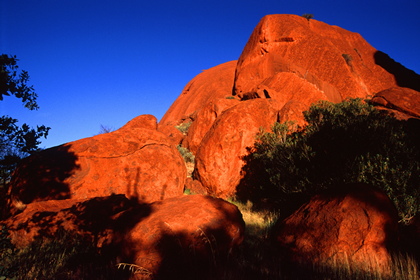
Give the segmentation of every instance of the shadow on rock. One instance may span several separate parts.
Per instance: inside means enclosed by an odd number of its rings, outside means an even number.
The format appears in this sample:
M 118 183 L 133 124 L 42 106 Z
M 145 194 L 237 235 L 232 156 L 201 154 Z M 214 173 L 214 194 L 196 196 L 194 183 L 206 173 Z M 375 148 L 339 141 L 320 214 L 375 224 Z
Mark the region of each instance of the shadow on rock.
M 417 91 L 420 91 L 420 75 L 409 69 L 408 69 L 401 64 L 393 60 L 390 56 L 383 52 L 377 51 L 374 55 L 375 63 L 383 68 L 390 73 L 394 75 L 398 86 L 403 87 L 410 88 Z
M 80 167 L 77 163 L 77 157 L 73 152 L 69 151 L 71 146 L 62 145 L 60 146 L 41 151 L 23 159 L 14 173 L 11 181 L 9 185 L 8 204 L 11 214 L 15 214 L 20 210 L 19 203 L 28 204 L 35 201 L 57 199 L 59 200 L 71 198 L 70 190 L 68 184 L 64 181 L 71 176 Z

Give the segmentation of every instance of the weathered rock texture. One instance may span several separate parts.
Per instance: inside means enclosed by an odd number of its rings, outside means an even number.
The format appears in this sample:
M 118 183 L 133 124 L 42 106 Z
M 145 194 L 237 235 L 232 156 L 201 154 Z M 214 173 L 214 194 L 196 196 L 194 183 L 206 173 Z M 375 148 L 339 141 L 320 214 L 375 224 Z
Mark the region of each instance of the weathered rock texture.
M 259 99 L 245 101 L 225 111 L 218 119 L 206 135 L 196 155 L 196 168 L 194 174 L 207 190 L 208 193 L 225 198 L 234 196 L 236 188 L 241 178 L 241 170 L 244 164 L 242 157 L 247 154 L 247 147 L 253 146 L 255 140 L 255 136 L 261 127 L 269 131 L 272 124 L 278 120 L 278 110 L 276 107 L 276 102 L 272 100 Z
M 119 130 L 113 132 L 79 140 L 42 151 L 24 160 L 17 169 L 11 182 L 11 204 L 16 205 L 17 200 L 27 204 L 32 202 L 55 199 L 83 199 L 114 194 L 123 194 L 131 199 L 135 199 L 141 202 L 150 202 L 181 195 L 183 191 L 186 175 L 185 165 L 180 154 L 164 134 L 157 131 L 156 118 L 150 115 L 143 115 L 132 120 Z
M 204 71 L 198 75 L 187 84 L 181 94 L 165 114 L 159 123 L 159 130 L 168 135 L 176 135 L 172 132 L 172 127 L 185 123 L 198 121 L 200 125 L 195 124 L 186 134 L 185 132 L 184 138 L 188 138 L 188 145 L 186 141 L 183 146 L 188 147 L 194 154 L 201 140 L 214 121 L 221 112 L 229 107 L 234 105 L 236 100 L 231 100 L 234 74 L 235 73 L 236 61 L 231 61 Z M 178 137 L 175 141 L 181 142 Z
M 159 125 L 159 129 L 173 138 L 175 143 L 183 145 L 196 155 L 196 173 L 203 186 L 211 193 L 224 196 L 233 194 L 240 175 L 241 157 L 246 151 L 246 147 L 253 145 L 251 133 L 257 133 L 259 124 L 267 128 L 277 119 L 267 119 L 261 110 L 241 112 L 239 108 L 247 108 L 248 105 L 237 105 L 252 99 L 266 99 L 271 101 L 281 122 L 291 120 L 300 125 L 305 125 L 302 112 L 308 110 L 311 104 L 320 100 L 339 102 L 348 98 L 366 98 L 381 92 L 376 98 L 377 103 L 399 110 L 404 110 L 404 114 L 417 114 L 416 104 L 420 82 L 420 76 L 393 60 L 388 56 L 369 45 L 359 34 L 315 20 L 293 15 L 268 15 L 263 18 L 252 33 L 238 61 L 233 61 L 214 67 L 195 77 L 187 86 L 165 115 Z M 182 137 L 173 131 L 173 127 L 186 122 L 191 123 L 189 129 Z M 243 118 L 258 120 L 245 125 Z M 242 141 L 238 143 L 226 144 L 231 136 L 230 141 Z M 248 130 L 246 137 L 242 137 L 244 130 Z M 225 119 L 230 113 L 229 122 Z M 237 99 L 225 99 L 233 96 Z M 401 111 L 395 111 L 399 116 Z
M 390 110 L 396 114 L 396 116 L 404 119 L 411 118 L 420 118 L 420 92 L 413 90 L 409 88 L 397 87 L 387 89 L 376 93 L 372 99 L 372 103 L 379 107 L 382 107 Z
M 118 218 L 124 221 L 128 216 L 130 220 L 140 221 L 119 237 L 122 244 L 122 261 L 135 264 L 144 269 L 147 274 L 151 273 L 155 279 L 177 279 L 193 273 L 207 273 L 211 271 L 203 271 L 220 258 L 227 257 L 229 251 L 241 243 L 243 239 L 244 223 L 242 216 L 236 206 L 220 199 L 201 195 L 191 195 L 163 200 L 150 205 L 150 215 L 146 216 L 136 210 L 123 212 Z M 196 279 L 200 279 L 199 275 L 195 275 Z
M 244 223 L 242 216 L 236 206 L 220 199 L 201 195 L 182 196 L 168 199 L 150 204 L 140 204 L 121 195 L 115 195 L 107 197 L 100 197 L 83 200 L 70 199 L 66 200 L 51 200 L 31 203 L 24 211 L 2 222 L 8 229 L 12 243 L 19 248 L 25 247 L 38 238 L 60 238 L 59 234 L 66 232 L 73 235 L 82 237 L 101 249 L 112 253 L 114 258 L 123 263 L 135 264 L 142 268 L 144 272 L 133 276 L 148 276 L 140 279 L 176 279 L 195 273 L 210 273 L 215 261 L 221 261 L 228 256 L 229 251 L 241 243 L 243 239 Z
M 398 220 L 396 209 L 388 197 L 382 192 L 364 184 L 343 186 L 342 191 L 316 196 L 290 216 L 276 226 L 275 236 L 281 247 L 286 250 L 293 262 L 303 264 L 328 264 L 332 262 L 355 265 L 363 268 L 372 265 L 385 271 L 389 266 L 390 257 L 389 250 L 396 243 Z
M 217 99 L 232 96 L 232 91 L 235 69 L 237 61 L 230 61 L 204 71 L 198 75 L 187 84 L 180 95 L 161 119 L 159 126 L 164 126 L 170 123 L 178 124 L 180 120 L 187 118 L 195 113 L 203 107 Z
M 7 228 L 10 235 L 11 242 L 18 248 L 24 248 L 37 239 L 42 238 L 54 237 L 59 231 L 63 231 L 85 237 L 93 244 L 94 240 L 102 239 L 107 240 L 113 236 L 105 229 L 112 229 L 114 224 L 113 216 L 122 211 L 129 209 L 138 204 L 128 199 L 123 195 L 113 195 L 106 197 L 99 197 L 87 199 L 77 199 L 55 200 L 41 201 L 30 203 L 24 211 L 2 222 Z M 144 214 L 150 214 L 145 209 Z
M 243 99 L 252 98 L 265 98 L 269 97 L 277 99 L 286 98 L 293 94 L 295 85 L 284 88 L 278 88 L 284 83 L 280 80 L 283 75 L 288 74 L 312 85 L 326 96 L 329 101 L 338 102 L 349 97 L 364 97 L 385 89 L 398 85 L 395 76 L 376 64 L 375 57 L 376 50 L 371 46 L 358 34 L 315 20 L 310 20 L 294 15 L 268 15 L 263 18 L 254 30 L 238 61 L 236 70 L 234 92 Z M 305 101 L 306 95 L 295 95 L 301 100 Z

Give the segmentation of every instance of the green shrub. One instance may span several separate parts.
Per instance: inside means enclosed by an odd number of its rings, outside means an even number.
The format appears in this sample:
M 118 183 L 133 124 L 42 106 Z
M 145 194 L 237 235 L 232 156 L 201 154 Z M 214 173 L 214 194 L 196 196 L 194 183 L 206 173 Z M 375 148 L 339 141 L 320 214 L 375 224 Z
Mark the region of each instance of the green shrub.
M 308 14 L 306 13 L 301 16 L 305 18 L 308 20 L 309 22 L 309 20 L 314 18 L 314 15 L 312 14 Z
M 175 126 L 183 135 L 187 135 L 189 129 L 192 123 L 191 121 L 187 122 L 184 122 L 176 126 Z
M 257 197 L 261 200 L 270 200 L 274 203 L 282 204 L 284 208 L 291 208 L 290 201 L 300 202 L 323 190 L 348 183 L 361 182 L 376 186 L 384 190 L 394 202 L 403 221 L 407 221 L 420 210 L 420 152 L 418 131 L 419 126 L 417 121 L 400 121 L 360 99 L 352 99 L 336 104 L 324 101 L 314 104 L 304 115 L 308 125 L 301 129 L 288 124 L 275 124 L 271 133 L 261 132 L 251 153 L 246 159 L 245 173 L 251 175 L 245 176 L 244 183 L 249 188 L 248 193 L 242 193 L 246 198 Z M 252 178 L 258 175 L 258 180 Z
M 195 157 L 193 153 L 186 148 L 180 145 L 177 145 L 177 148 L 186 163 L 194 163 L 195 161 Z
M 350 65 L 351 61 L 353 60 L 352 56 L 349 54 L 342 54 L 342 56 L 345 60 L 348 65 Z

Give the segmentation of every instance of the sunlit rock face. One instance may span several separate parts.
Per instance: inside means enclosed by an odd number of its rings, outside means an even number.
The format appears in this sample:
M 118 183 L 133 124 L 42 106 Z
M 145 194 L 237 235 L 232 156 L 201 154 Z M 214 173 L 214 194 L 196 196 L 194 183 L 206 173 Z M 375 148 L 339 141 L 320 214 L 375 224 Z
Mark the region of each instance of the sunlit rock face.
M 386 89 L 403 87 L 419 90 L 420 78 L 417 74 L 394 61 L 388 56 L 369 45 L 359 34 L 315 20 L 293 15 L 268 15 L 262 18 L 252 33 L 238 60 L 225 63 L 212 68 L 196 76 L 187 86 L 162 119 L 159 125 L 159 129 L 196 155 L 196 175 L 208 192 L 225 197 L 235 194 L 235 185 L 241 176 L 242 156 L 252 144 L 258 125 L 268 129 L 274 121 L 293 121 L 299 125 L 306 125 L 302 112 L 308 110 L 311 104 L 320 100 L 340 102 L 348 98 L 368 98 Z M 249 106 L 241 104 L 253 99 L 271 100 L 269 108 L 274 111 L 266 115 L 259 109 L 252 111 Z M 189 122 L 189 129 L 181 135 L 172 128 Z M 226 116 L 234 112 L 236 116 L 226 121 Z M 242 120 L 250 120 L 248 125 L 241 125 Z M 404 92 L 409 99 L 415 95 Z M 226 145 L 228 136 L 232 143 Z M 256 123 L 250 119 L 260 119 Z M 240 108 L 244 108 L 245 112 L 240 112 Z
M 206 135 L 196 154 L 196 168 L 194 173 L 197 178 L 207 190 L 208 193 L 221 197 L 226 198 L 234 196 L 241 177 L 241 171 L 244 164 L 242 157 L 248 153 L 247 148 L 254 145 L 255 137 L 261 127 L 269 131 L 272 124 L 278 120 L 278 108 L 275 100 L 257 99 L 259 100 L 249 100 L 241 102 L 222 113 Z
M 420 118 L 420 92 L 414 90 L 409 88 L 397 87 L 387 89 L 379 92 L 372 98 L 372 102 L 379 108 L 383 108 L 389 110 L 395 114 L 397 118 L 403 119 L 414 118 Z
M 364 97 L 393 86 L 397 86 L 396 77 L 379 65 L 375 59 L 376 50 L 365 41 L 359 34 L 348 31 L 336 26 L 332 26 L 316 20 L 308 20 L 302 17 L 294 15 L 268 15 L 263 18 L 254 30 L 238 61 L 235 77 L 234 93 L 243 99 L 256 98 L 272 98 L 287 101 L 296 98 L 305 102 L 305 91 L 299 92 L 299 84 L 308 83 L 325 95 L 319 97 L 334 102 L 339 102 L 348 97 Z M 299 78 L 301 83 L 284 84 L 285 76 Z
M 185 132 L 183 138 L 187 138 L 184 142 L 178 139 L 178 143 L 183 142 L 183 146 L 188 147 L 194 154 L 198 146 L 208 130 L 212 125 L 217 117 L 222 112 L 240 101 L 232 99 L 232 90 L 236 65 L 236 61 L 230 61 L 203 71 L 195 77 L 186 85 L 181 94 L 171 106 L 159 122 L 159 130 L 168 135 L 174 126 L 178 126 L 183 123 L 191 123 L 192 127 Z M 173 136 L 176 133 L 172 132 Z
M 362 269 L 379 268 L 385 272 L 390 266 L 390 249 L 397 243 L 398 216 L 393 204 L 385 193 L 365 184 L 353 184 L 351 185 L 337 187 L 338 191 L 316 196 L 287 218 L 276 225 L 274 235 L 279 245 L 279 249 L 286 251 L 289 259 L 298 264 L 322 264 L 326 265 L 343 264 L 354 264 Z
M 132 120 L 120 129 L 116 131 L 79 140 L 42 151 L 24 160 L 17 169 L 11 181 L 11 199 L 10 204 L 13 209 L 18 202 L 26 204 L 36 201 L 56 199 L 83 199 L 114 194 L 123 194 L 140 202 L 151 202 L 180 195 L 183 191 L 186 175 L 185 165 L 180 154 L 165 135 L 157 130 L 156 117 L 149 115 L 142 115 Z

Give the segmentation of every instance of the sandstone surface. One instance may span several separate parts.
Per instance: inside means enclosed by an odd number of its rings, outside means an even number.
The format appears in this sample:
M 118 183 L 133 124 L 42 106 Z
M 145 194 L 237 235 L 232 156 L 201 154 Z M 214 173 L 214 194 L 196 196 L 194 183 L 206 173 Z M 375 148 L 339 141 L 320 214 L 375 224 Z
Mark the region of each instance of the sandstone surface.
M 247 147 L 252 147 L 255 141 L 255 136 L 262 127 L 266 130 L 270 130 L 273 123 L 278 120 L 278 105 L 274 100 L 260 99 L 256 99 L 241 102 L 235 106 L 223 112 L 208 132 L 202 142 L 196 154 L 196 167 L 194 174 L 206 189 L 208 193 L 220 197 L 226 198 L 234 195 L 236 191 L 236 187 L 241 179 L 241 170 L 244 164 L 242 157 L 248 154 Z
M 302 111 L 307 110 L 313 101 L 324 100 L 339 102 L 347 98 L 366 98 L 386 89 L 403 85 L 418 90 L 420 83 L 420 76 L 397 63 L 371 46 L 358 34 L 313 19 L 309 20 L 295 15 L 268 15 L 263 18 L 254 30 L 238 61 L 235 75 L 234 94 L 242 99 L 259 98 L 270 98 L 278 100 L 285 105 L 285 109 L 280 112 L 281 121 L 292 120 L 303 123 Z M 291 114 L 287 112 L 296 112 Z
M 12 242 L 17 248 L 23 248 L 38 239 L 55 238 L 64 232 L 88 240 L 92 245 L 112 253 L 119 262 L 137 265 L 142 268 L 142 273 L 132 275 L 136 279 L 165 279 L 172 279 L 172 277 L 184 277 L 193 273 L 212 273 L 207 270 L 215 267 L 213 262 L 226 260 L 230 251 L 242 242 L 245 225 L 241 214 L 236 206 L 220 199 L 202 195 L 185 195 L 149 204 L 141 204 L 135 201 L 127 199 L 124 195 L 113 195 L 106 197 L 99 197 L 82 200 L 70 199 L 33 202 L 22 212 L 4 221 L 0 225 L 6 225 Z
M 120 235 L 116 243 L 121 242 L 122 246 L 121 261 L 135 264 L 144 269 L 146 279 L 152 275 L 154 279 L 185 279 L 186 275 L 197 274 L 191 279 L 203 279 L 198 275 L 212 273 L 207 270 L 209 265 L 214 269 L 213 262 L 227 257 L 230 250 L 240 244 L 243 240 L 244 224 L 241 214 L 236 206 L 220 199 L 208 196 L 198 195 L 188 195 L 156 202 L 150 205 L 150 215 L 146 216 L 135 210 L 123 212 L 118 219 L 125 221 L 129 216 L 129 220 L 139 220 L 136 224 Z
M 232 96 L 232 92 L 233 82 L 236 64 L 236 61 L 230 61 L 208 69 L 199 74 L 186 85 L 180 95 L 164 115 L 159 123 L 159 127 L 168 125 L 175 126 L 187 120 L 203 107 L 217 99 Z
M 92 242 L 101 238 L 110 238 L 106 234 L 105 229 L 112 228 L 113 223 L 112 216 L 137 204 L 129 200 L 123 195 L 114 195 L 107 197 L 99 197 L 87 199 L 76 199 L 56 200 L 40 201 L 29 204 L 24 211 L 2 222 L 2 224 L 6 225 L 10 235 L 11 242 L 18 248 L 24 248 L 37 239 L 42 238 L 54 237 L 59 231 L 63 231 L 85 237 Z
M 341 191 L 316 196 L 287 218 L 276 226 L 275 236 L 281 247 L 289 254 L 289 258 L 295 263 L 314 264 L 326 264 L 330 261 L 346 264 L 354 264 L 362 269 L 372 265 L 385 271 L 389 268 L 390 256 L 389 249 L 396 244 L 397 238 L 398 218 L 396 210 L 392 202 L 383 192 L 364 184 L 355 184 L 342 187 Z
M 11 203 L 12 208 L 19 204 L 28 204 L 32 202 L 55 199 L 83 199 L 114 194 L 123 194 L 140 202 L 150 202 L 181 195 L 184 187 L 186 175 L 186 167 L 180 154 L 164 134 L 158 132 L 156 118 L 150 115 L 142 115 L 132 120 L 120 129 L 116 131 L 79 140 L 45 150 L 27 158 L 19 165 L 11 181 Z
M 258 115 L 260 110 L 243 112 L 236 109 L 237 117 L 232 116 L 230 121 L 234 126 L 220 119 L 232 108 L 240 108 L 238 103 L 244 102 L 250 99 L 270 99 L 278 113 L 278 122 L 293 121 L 298 125 L 306 125 L 302 112 L 308 110 L 311 104 L 320 100 L 340 102 L 348 98 L 367 98 L 385 90 L 402 86 L 408 87 L 402 94 L 394 92 L 395 98 L 391 98 L 388 92 L 384 102 L 385 96 L 377 96 L 378 103 L 386 103 L 388 107 L 412 113 L 416 112 L 416 91 L 420 82 L 420 76 L 397 63 L 388 56 L 369 45 L 359 34 L 315 20 L 293 15 L 268 15 L 263 17 L 252 33 L 238 61 L 232 61 L 212 68 L 198 75 L 190 82 L 159 123 L 159 128 L 168 135 L 177 135 L 169 131 L 175 126 L 189 122 L 189 128 L 181 140 L 178 134 L 175 142 L 189 149 L 196 157 L 196 175 L 208 192 L 224 196 L 233 194 L 232 187 L 242 175 L 239 167 L 243 164 L 241 160 L 245 145 L 253 146 L 252 136 L 248 135 L 245 142 L 228 145 L 217 142 L 223 139 L 222 134 L 230 130 L 239 136 L 247 126 L 237 125 L 237 121 L 245 115 L 255 119 L 263 119 L 265 115 Z M 257 132 L 255 125 L 251 122 L 248 127 L 253 133 Z M 231 141 L 242 141 L 242 137 L 238 136 Z M 273 124 L 264 123 L 264 127 L 269 127 Z M 406 114 L 395 110 L 397 115 Z
M 382 107 L 391 110 L 396 113 L 397 117 L 404 118 L 404 119 L 412 117 L 413 118 L 420 118 L 420 92 L 414 90 L 409 88 L 397 87 L 393 87 L 376 93 L 372 99 L 372 103 L 379 107 Z
M 228 109 L 238 104 L 240 101 L 233 99 L 219 98 L 207 104 L 196 113 L 187 134 L 182 143 L 182 145 L 190 150 L 194 154 L 196 154 L 200 146 L 203 139 L 214 123 L 223 112 Z
M 267 84 L 267 80 L 279 73 L 290 73 L 310 83 L 324 93 L 330 102 L 339 102 L 348 97 L 365 97 L 382 90 L 397 85 L 395 76 L 376 64 L 374 56 L 377 51 L 371 46 L 358 34 L 315 20 L 310 20 L 294 15 L 267 15 L 262 19 L 254 30 L 238 61 L 235 77 L 234 93 L 243 98 L 265 97 L 257 94 L 257 88 L 264 86 L 267 93 L 272 99 L 282 97 L 276 89 Z

